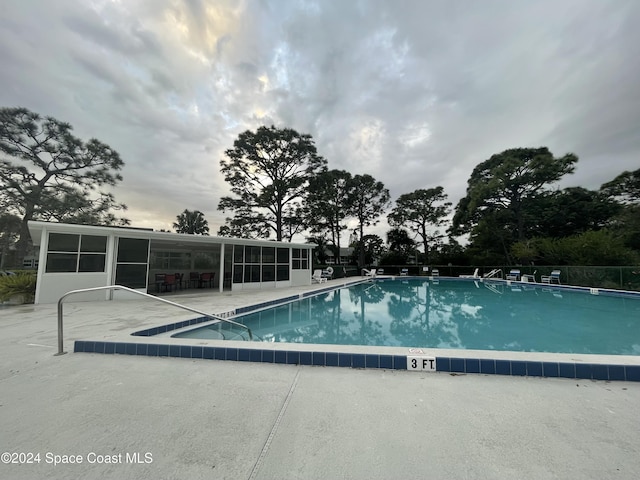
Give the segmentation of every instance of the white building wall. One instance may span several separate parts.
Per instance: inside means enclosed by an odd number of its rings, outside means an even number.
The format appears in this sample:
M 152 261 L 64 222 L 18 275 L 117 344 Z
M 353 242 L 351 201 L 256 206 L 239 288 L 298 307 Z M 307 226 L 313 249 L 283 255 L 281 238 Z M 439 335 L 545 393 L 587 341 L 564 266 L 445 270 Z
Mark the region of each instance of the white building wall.
M 311 270 L 304 270 L 291 270 L 290 276 L 291 280 L 291 285 L 294 286 L 311 285 L 311 274 L 312 274 Z
M 73 290 L 105 286 L 112 284 L 113 272 L 112 266 L 115 258 L 115 240 L 114 235 L 107 235 L 107 246 L 105 262 L 105 272 L 57 273 L 47 273 L 45 270 L 48 246 L 48 235 L 51 230 L 55 232 L 60 230 L 55 228 L 49 229 L 43 227 L 40 242 L 40 254 L 35 303 L 57 303 L 61 296 Z M 74 296 L 74 301 L 92 301 L 108 299 L 111 294 L 107 291 L 81 293 Z
M 35 303 L 56 303 L 62 295 L 73 290 L 109 285 L 107 273 L 45 273 L 39 281 L 38 290 L 39 295 Z M 73 301 L 88 301 L 103 300 L 107 298 L 107 293 L 102 290 L 97 292 L 87 292 L 73 296 Z

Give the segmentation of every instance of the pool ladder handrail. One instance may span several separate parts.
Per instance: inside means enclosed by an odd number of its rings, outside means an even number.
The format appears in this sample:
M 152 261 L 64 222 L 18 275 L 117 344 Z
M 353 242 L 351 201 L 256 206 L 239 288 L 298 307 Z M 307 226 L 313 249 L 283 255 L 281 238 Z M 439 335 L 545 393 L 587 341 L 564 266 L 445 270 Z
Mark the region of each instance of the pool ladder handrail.
M 120 285 L 105 286 L 88 288 L 70 291 L 61 296 L 58 302 L 57 312 L 58 320 L 58 351 L 55 356 L 65 354 L 63 346 L 63 301 L 68 297 L 75 294 L 95 291 L 108 290 L 123 290 L 132 293 L 180 308 L 192 312 L 217 320 L 241 327 L 247 330 L 249 337 L 249 341 L 253 341 L 253 335 L 251 329 L 247 326 L 229 319 L 205 312 L 161 298 Z
M 499 278 L 502 279 L 503 277 L 503 273 L 501 269 L 493 269 L 482 277 L 486 279 L 493 278 L 495 278 L 499 273 Z

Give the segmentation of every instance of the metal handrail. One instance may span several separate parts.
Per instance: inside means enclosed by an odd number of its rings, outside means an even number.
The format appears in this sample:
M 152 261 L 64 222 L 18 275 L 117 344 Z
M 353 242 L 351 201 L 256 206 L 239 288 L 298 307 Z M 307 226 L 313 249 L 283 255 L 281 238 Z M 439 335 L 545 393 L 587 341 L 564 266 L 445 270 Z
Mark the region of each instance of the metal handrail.
M 249 340 L 253 341 L 253 335 L 251 329 L 247 326 L 229 319 L 224 318 L 173 302 L 145 293 L 124 286 L 116 285 L 95 287 L 70 291 L 64 294 L 58 301 L 58 352 L 54 355 L 61 355 L 65 354 L 63 346 L 63 302 L 65 298 L 74 294 L 96 291 L 107 290 L 124 290 L 135 294 L 178 307 L 179 308 L 203 315 L 207 317 L 241 327 L 246 329 L 249 335 Z
M 499 272 L 501 280 L 503 277 L 503 273 L 501 269 L 493 269 L 492 271 L 487 274 L 486 274 L 482 277 L 487 279 L 496 277 L 498 274 Z

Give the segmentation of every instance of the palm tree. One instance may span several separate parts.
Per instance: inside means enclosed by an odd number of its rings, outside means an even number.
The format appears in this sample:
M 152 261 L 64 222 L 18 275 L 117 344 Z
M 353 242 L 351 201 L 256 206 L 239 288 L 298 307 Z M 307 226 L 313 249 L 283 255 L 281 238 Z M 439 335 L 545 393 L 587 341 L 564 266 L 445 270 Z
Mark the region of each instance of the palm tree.
M 177 216 L 177 222 L 173 223 L 173 227 L 175 228 L 177 233 L 183 233 L 209 236 L 209 228 L 207 220 L 204 219 L 204 214 L 198 210 L 192 211 L 185 209 L 182 213 Z

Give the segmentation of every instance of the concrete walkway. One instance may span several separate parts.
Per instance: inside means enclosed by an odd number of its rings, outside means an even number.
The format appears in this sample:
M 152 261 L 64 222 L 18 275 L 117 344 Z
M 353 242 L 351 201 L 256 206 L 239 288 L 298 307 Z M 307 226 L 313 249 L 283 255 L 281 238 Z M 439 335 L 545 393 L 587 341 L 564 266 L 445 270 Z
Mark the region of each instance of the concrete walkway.
M 55 306 L 0 307 L 0 452 L 39 454 L 39 464 L 0 464 L 1 479 L 142 479 L 398 479 L 402 478 L 537 479 L 635 479 L 640 471 L 640 383 L 373 370 L 78 353 L 56 356 Z M 104 329 L 103 320 L 123 308 L 136 310 L 141 326 L 162 313 L 157 306 L 141 307 L 127 301 L 68 305 L 65 329 L 71 340 Z M 213 299 L 230 303 L 241 302 L 242 297 Z M 30 459 L 13 455 L 17 461 Z

